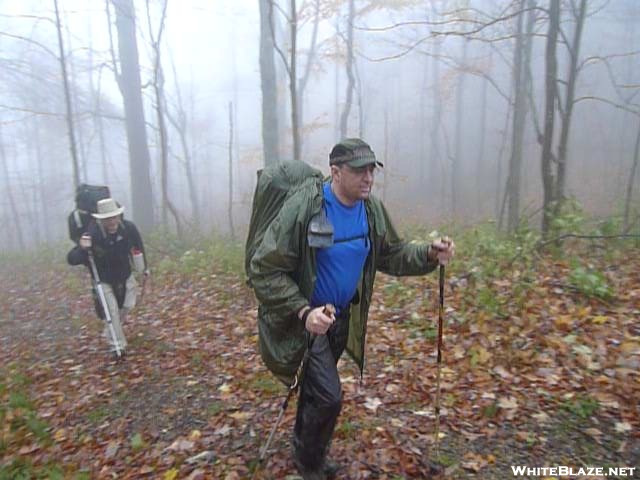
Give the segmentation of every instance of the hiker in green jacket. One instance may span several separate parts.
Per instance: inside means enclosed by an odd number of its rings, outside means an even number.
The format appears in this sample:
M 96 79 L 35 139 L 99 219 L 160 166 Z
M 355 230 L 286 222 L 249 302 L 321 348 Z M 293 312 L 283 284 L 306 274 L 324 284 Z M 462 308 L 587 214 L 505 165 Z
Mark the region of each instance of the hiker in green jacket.
M 305 480 L 323 479 L 334 476 L 340 466 L 327 459 L 328 448 L 341 407 L 341 386 L 336 364 L 345 349 L 359 366 L 362 375 L 368 310 L 370 305 L 376 271 L 398 276 L 426 274 L 453 257 L 455 246 L 450 239 L 434 241 L 431 245 L 405 242 L 399 238 L 382 203 L 370 193 L 376 168 L 381 167 L 369 145 L 360 139 L 346 139 L 334 146 L 329 156 L 331 179 L 324 183 L 316 177 L 303 183 L 285 200 L 276 217 L 269 225 L 250 262 L 249 279 L 260 304 L 258 318 L 260 352 L 266 366 L 287 385 L 291 383 L 307 347 L 309 333 L 314 338 L 302 380 L 293 438 L 293 457 L 295 465 Z M 333 232 L 333 238 L 319 248 L 316 236 L 325 234 Z M 329 304 L 335 306 L 335 315 L 323 308 Z

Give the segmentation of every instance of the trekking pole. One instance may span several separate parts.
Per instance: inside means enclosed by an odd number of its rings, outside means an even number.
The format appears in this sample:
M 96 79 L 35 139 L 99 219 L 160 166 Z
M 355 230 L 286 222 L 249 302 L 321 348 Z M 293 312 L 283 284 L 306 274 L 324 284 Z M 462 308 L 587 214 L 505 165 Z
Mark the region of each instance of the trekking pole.
M 435 415 L 436 413 L 435 428 L 435 447 L 436 459 L 439 459 L 439 436 L 440 414 L 440 390 L 441 373 L 443 333 L 444 309 L 444 289 L 445 267 L 444 265 L 440 265 L 439 270 L 439 313 L 437 339 L 437 373 L 436 396 Z
M 115 347 L 116 353 L 119 358 L 123 355 L 115 331 L 104 292 L 95 263 L 92 251 L 90 248 L 87 252 L 94 282 L 94 286 L 98 294 L 99 299 L 102 306 L 106 322 Z
M 266 454 L 280 423 L 288 406 L 290 399 L 299 387 L 310 356 L 312 347 L 317 335 L 309 333 L 309 336 L 307 348 L 304 353 L 303 358 L 297 369 L 292 383 L 289 388 L 287 395 L 282 404 L 277 418 L 272 428 L 265 444 L 260 451 L 258 461 L 251 478 L 253 480 L 265 458 Z M 327 305 L 323 310 L 323 314 L 335 314 L 335 308 L 331 305 Z

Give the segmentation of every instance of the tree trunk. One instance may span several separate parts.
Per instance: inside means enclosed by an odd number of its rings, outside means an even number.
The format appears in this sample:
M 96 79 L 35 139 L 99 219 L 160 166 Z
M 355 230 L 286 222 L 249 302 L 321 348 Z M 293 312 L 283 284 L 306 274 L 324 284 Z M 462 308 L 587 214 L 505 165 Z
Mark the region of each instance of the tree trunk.
M 125 115 L 126 130 L 128 142 L 130 169 L 131 207 L 133 219 L 142 232 L 149 232 L 153 227 L 153 200 L 150 176 L 150 159 L 142 98 L 140 73 L 137 46 L 135 13 L 132 0 L 112 0 L 116 11 L 116 25 L 118 33 L 118 47 L 120 56 L 121 76 L 117 77 L 119 87 L 123 96 Z
M 335 40 L 335 59 L 336 57 L 334 68 L 334 118 L 333 123 L 334 127 L 333 131 L 334 141 L 339 141 L 340 129 L 339 125 L 340 113 L 340 70 L 338 61 L 340 48 L 340 27 L 339 16 L 336 16 L 335 27 L 336 31 Z
M 104 124 L 102 116 L 101 92 L 101 86 L 102 72 L 99 68 L 98 73 L 98 79 L 97 90 L 94 84 L 93 75 L 89 75 L 89 88 L 92 99 L 95 99 L 95 109 L 93 113 L 93 120 L 95 129 L 98 136 L 98 144 L 99 148 L 102 172 L 102 181 L 104 185 L 109 185 L 109 175 L 107 163 L 107 149 L 104 132 Z M 90 68 L 92 69 L 96 67 L 93 60 L 93 48 L 90 40 L 89 60 Z
M 551 225 L 553 203 L 555 199 L 555 181 L 552 167 L 553 155 L 552 148 L 555 119 L 555 101 L 557 97 L 557 41 L 559 30 L 560 9 L 559 4 L 560 0 L 550 0 L 549 15 L 549 23 L 545 55 L 545 105 L 544 128 L 541 161 L 541 168 L 543 187 L 543 210 L 542 233 L 545 238 L 549 233 Z
M 476 191 L 476 214 L 482 217 L 485 203 L 486 183 L 488 179 L 485 164 L 485 138 L 487 134 L 487 107 L 488 89 L 489 81 L 483 78 L 482 82 L 480 111 L 479 134 L 479 143 L 477 151 L 478 155 L 476 162 L 475 189 Z M 492 59 L 492 50 L 488 58 Z M 492 63 L 490 59 L 489 64 Z
M 633 188 L 635 181 L 636 172 L 637 172 L 640 154 L 640 123 L 639 125 L 633 156 L 633 161 L 626 192 L 624 215 L 624 233 L 628 232 L 629 226 L 629 220 L 631 205 L 633 194 Z
M 382 198 L 383 202 L 387 202 L 387 195 L 389 179 L 388 151 L 389 139 L 389 114 L 388 99 L 385 104 L 384 111 L 384 151 L 383 155 L 385 168 L 383 170 L 384 174 L 383 181 L 383 185 Z
M 231 238 L 235 241 L 235 232 L 233 220 L 233 137 L 234 133 L 233 110 L 233 103 L 229 102 L 229 133 L 228 156 L 228 218 Z
M 179 214 L 176 208 L 170 200 L 168 192 L 168 157 L 169 153 L 168 140 L 168 136 L 165 119 L 166 103 L 164 91 L 164 74 L 161 61 L 161 55 L 160 48 L 166 15 L 167 0 L 165 0 L 160 21 L 159 31 L 157 39 L 154 39 L 149 9 L 149 0 L 147 0 L 147 17 L 151 39 L 151 45 L 154 52 L 154 68 L 153 87 L 155 95 L 156 111 L 161 158 L 161 176 L 163 224 L 167 227 L 167 212 L 171 213 L 175 220 L 177 233 L 179 238 L 184 238 L 182 226 Z
M 78 159 L 78 164 L 82 173 L 80 177 L 82 182 L 89 182 L 88 151 L 90 147 L 90 141 L 86 143 L 83 128 L 83 123 L 79 118 L 77 112 L 82 109 L 81 100 L 78 94 L 78 87 L 69 89 L 71 104 L 71 119 L 78 118 L 74 126 L 74 130 Z M 68 68 L 67 72 L 70 85 L 75 86 L 79 85 L 79 78 L 76 73 L 75 63 L 70 55 L 68 63 Z M 70 50 L 72 45 L 71 37 L 71 33 L 68 27 L 65 30 L 67 44 Z M 89 46 L 89 53 L 90 59 L 93 52 Z M 91 58 L 89 61 L 91 66 Z
M 353 25 L 355 17 L 355 7 L 354 0 L 349 0 L 348 22 L 347 39 L 346 72 L 348 80 L 346 94 L 346 98 L 344 108 L 342 112 L 340 123 L 340 135 L 341 139 L 346 138 L 348 133 L 348 120 L 352 104 L 354 84 L 353 63 L 353 41 L 354 33 Z
M 264 162 L 265 166 L 277 163 L 279 156 L 278 136 L 279 132 L 278 124 L 277 87 L 277 78 L 274 57 L 274 31 L 270 0 L 259 0 L 260 14 L 260 70 L 262 97 L 262 133 Z
M 356 82 L 356 92 L 358 108 L 358 138 L 365 138 L 365 132 L 366 116 L 365 109 L 364 88 L 361 76 L 360 77 L 357 63 L 354 58 L 354 66 Z
M 72 110 L 69 85 L 66 67 L 66 62 L 62 37 L 60 17 L 57 0 L 54 0 L 54 4 L 56 17 L 56 24 L 59 52 L 59 59 L 63 81 L 64 94 L 66 111 L 66 120 L 69 139 L 74 181 L 74 187 L 77 187 L 80 183 L 79 170 L 79 166 L 72 115 Z
M 291 43 L 290 52 L 290 76 L 289 81 L 291 105 L 291 119 L 292 129 L 293 151 L 293 158 L 296 160 L 301 160 L 300 139 L 300 135 L 298 117 L 297 73 L 297 19 L 296 0 L 290 0 L 291 17 L 290 28 L 290 39 Z
M 464 70 L 467 62 L 468 40 L 463 38 L 462 64 L 462 68 L 459 74 L 458 82 L 456 92 L 456 111 L 455 134 L 455 151 L 452 163 L 451 176 L 451 203 L 452 215 L 455 220 L 457 214 L 458 198 L 459 167 L 462 162 L 462 137 L 464 118 L 463 114 L 464 110 L 464 91 L 466 74 Z
M 51 238 L 51 227 L 48 219 L 51 218 L 49 212 L 49 202 L 46 196 L 47 188 L 44 186 L 47 185 L 44 170 L 44 162 L 40 138 L 39 121 L 35 120 L 31 123 L 32 133 L 31 137 L 35 146 L 35 151 L 37 167 L 37 175 L 39 188 L 40 204 L 40 208 L 43 220 L 43 227 L 45 242 L 48 242 Z
M 6 187 L 6 194 L 13 217 L 12 225 L 9 231 L 15 229 L 17 236 L 19 248 L 23 251 L 25 251 L 26 247 L 22 229 L 20 222 L 20 216 L 17 209 L 11 186 L 10 177 L 6 156 L 4 149 L 4 143 L 1 130 L 0 131 L 0 161 L 2 165 L 2 175 L 5 181 Z
M 577 65 L 578 64 L 581 40 L 586 14 L 587 0 L 581 0 L 578 12 L 573 11 L 576 21 L 573 42 L 568 47 L 570 56 L 570 60 L 565 100 L 565 104 L 561 121 L 561 129 L 558 148 L 557 167 L 557 179 L 555 196 L 556 202 L 556 211 L 559 211 L 562 202 L 565 196 L 568 156 L 567 158 L 568 143 L 574 104 L 576 79 L 578 74 Z
M 531 36 L 535 19 L 534 10 L 528 10 L 526 29 L 523 25 L 527 0 L 521 0 L 519 6 L 520 12 L 517 18 L 517 29 L 514 55 L 513 86 L 515 95 L 514 102 L 514 110 L 512 130 L 511 153 L 509 164 L 509 170 L 506 190 L 508 197 L 508 217 L 507 227 L 509 232 L 515 231 L 518 226 L 520 210 L 523 143 L 526 118 L 528 113 L 527 98 L 529 87 L 526 74 L 531 52 Z M 528 1 L 528 7 L 532 7 L 532 2 Z
M 435 93 L 434 97 L 435 105 L 434 105 L 430 131 L 429 154 L 428 159 L 433 178 L 437 178 L 436 169 L 441 162 L 440 131 L 442 119 L 443 106 L 441 93 L 439 56 L 441 48 L 441 40 L 436 38 L 434 48 L 434 54 L 432 62 L 432 73 L 433 89 Z M 441 176 L 437 183 L 439 187 L 437 196 L 439 209 L 443 209 L 445 204 L 444 197 L 445 187 L 445 179 Z M 427 206 L 433 202 L 433 194 L 428 192 L 425 188 L 426 200 Z
M 320 0 L 314 0 L 314 16 L 313 29 L 304 72 L 298 83 L 297 95 L 298 99 L 298 114 L 297 118 L 300 128 L 304 131 L 304 93 L 311 73 L 311 69 L 315 60 L 319 25 L 320 9 Z M 304 138 L 300 137 L 301 149 L 302 150 L 304 143 Z
M 426 175 L 428 170 L 427 168 L 426 145 L 426 132 L 427 128 L 425 100 L 428 96 L 427 86 L 428 66 L 429 62 L 425 59 L 422 83 L 419 98 L 419 152 L 419 180 L 421 185 L 426 185 L 427 179 Z M 435 95 L 431 95 L 430 97 L 435 97 Z
M 184 158 L 184 164 L 188 187 L 190 200 L 192 207 L 192 215 L 195 225 L 200 229 L 201 221 L 201 211 L 196 186 L 195 177 L 192 166 L 194 162 L 193 156 L 189 147 L 189 143 L 187 139 L 187 128 L 186 113 L 183 106 L 177 79 L 177 76 L 174 71 L 177 98 L 178 120 L 173 116 L 168 108 L 165 113 L 169 121 L 177 131 L 179 137 Z

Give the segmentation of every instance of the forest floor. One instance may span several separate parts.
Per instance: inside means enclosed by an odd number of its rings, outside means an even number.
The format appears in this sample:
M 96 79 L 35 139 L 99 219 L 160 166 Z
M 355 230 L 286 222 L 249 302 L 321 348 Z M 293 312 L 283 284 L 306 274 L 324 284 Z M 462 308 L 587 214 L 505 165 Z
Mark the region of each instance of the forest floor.
M 610 475 L 606 478 L 640 478 L 640 255 L 637 249 L 615 261 L 594 258 L 594 268 L 604 273 L 611 292 L 604 300 L 582 294 L 576 286 L 576 275 L 587 274 L 550 255 L 538 258 L 532 271 L 520 271 L 515 263 L 505 278 L 475 279 L 473 270 L 455 269 L 447 276 L 440 426 L 439 457 L 435 458 L 434 414 L 436 375 L 437 275 L 398 279 L 379 274 L 370 318 L 364 378 L 346 354 L 340 365 L 345 400 L 330 454 L 344 466 L 337 479 L 469 478 L 502 479 L 515 477 L 512 466 L 543 467 L 597 468 L 636 467 L 631 475 Z M 124 328 L 131 347 L 125 359 L 117 361 L 110 355 L 91 301 L 88 272 L 83 269 L 34 263 L 28 266 L 0 265 L 0 478 L 65 478 L 248 479 L 287 390 L 267 372 L 257 352 L 256 302 L 241 277 L 232 273 L 158 273 Z M 257 479 L 296 478 L 289 445 L 296 405 L 291 402 Z M 570 478 L 548 472 L 520 478 Z M 430 468 L 435 459 L 444 469 L 437 477 Z

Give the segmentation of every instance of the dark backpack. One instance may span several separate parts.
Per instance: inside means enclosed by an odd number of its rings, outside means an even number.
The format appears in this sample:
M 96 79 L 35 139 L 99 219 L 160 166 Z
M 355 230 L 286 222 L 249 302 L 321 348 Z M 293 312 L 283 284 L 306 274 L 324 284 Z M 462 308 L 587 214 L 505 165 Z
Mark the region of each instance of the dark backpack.
M 254 194 L 252 206 L 252 211 L 245 248 L 245 271 L 248 278 L 250 277 L 249 267 L 251 260 L 262 240 L 268 227 L 278 214 L 286 199 L 310 177 L 314 177 L 322 182 L 323 174 L 318 170 L 301 161 L 287 161 L 266 167 L 257 172 L 257 183 Z
M 93 220 L 92 213 L 97 213 L 97 201 L 110 197 L 110 192 L 108 186 L 100 186 L 84 184 L 77 185 L 75 199 L 76 209 L 69 214 L 68 219 L 69 238 L 74 242 L 78 243 L 79 239 L 83 233 L 87 231 L 90 224 Z

